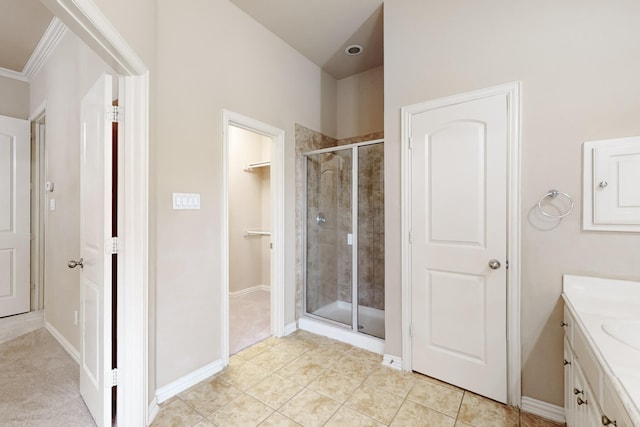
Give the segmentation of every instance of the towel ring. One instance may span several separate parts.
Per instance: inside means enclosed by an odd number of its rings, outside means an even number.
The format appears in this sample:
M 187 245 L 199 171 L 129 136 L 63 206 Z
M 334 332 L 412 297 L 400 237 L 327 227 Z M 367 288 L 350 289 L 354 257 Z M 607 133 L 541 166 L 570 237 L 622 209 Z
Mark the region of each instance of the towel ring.
M 574 203 L 570 195 L 566 193 L 553 189 L 550 190 L 538 201 L 537 206 L 540 212 L 547 217 L 556 219 L 560 219 L 565 217 L 571 213 L 574 207 Z M 570 202 L 570 206 L 567 211 L 561 214 L 557 215 L 551 214 L 544 210 L 542 206 L 542 202 L 548 197 L 554 199 L 559 196 L 563 196 Z

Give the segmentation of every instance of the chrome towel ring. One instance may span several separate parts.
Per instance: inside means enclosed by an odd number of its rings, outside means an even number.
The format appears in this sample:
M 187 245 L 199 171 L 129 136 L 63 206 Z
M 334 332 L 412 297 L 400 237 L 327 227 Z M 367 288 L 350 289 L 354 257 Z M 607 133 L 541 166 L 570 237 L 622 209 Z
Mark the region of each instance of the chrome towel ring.
M 574 203 L 570 195 L 566 193 L 553 189 L 551 189 L 538 201 L 537 206 L 540 212 L 547 217 L 556 219 L 560 219 L 565 217 L 571 213 L 574 207 Z M 552 214 L 544 210 L 542 206 L 542 202 L 547 198 L 555 199 L 559 196 L 562 196 L 568 200 L 570 204 L 570 206 L 567 211 L 563 213 L 558 215 Z

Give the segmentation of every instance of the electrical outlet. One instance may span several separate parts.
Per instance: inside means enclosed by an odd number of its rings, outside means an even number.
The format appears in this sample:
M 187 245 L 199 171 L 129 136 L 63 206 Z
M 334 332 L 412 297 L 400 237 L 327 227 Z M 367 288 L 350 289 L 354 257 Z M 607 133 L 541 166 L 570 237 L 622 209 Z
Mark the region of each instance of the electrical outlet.
M 74 325 L 77 326 L 78 326 L 79 322 L 79 315 L 78 310 L 74 310 Z

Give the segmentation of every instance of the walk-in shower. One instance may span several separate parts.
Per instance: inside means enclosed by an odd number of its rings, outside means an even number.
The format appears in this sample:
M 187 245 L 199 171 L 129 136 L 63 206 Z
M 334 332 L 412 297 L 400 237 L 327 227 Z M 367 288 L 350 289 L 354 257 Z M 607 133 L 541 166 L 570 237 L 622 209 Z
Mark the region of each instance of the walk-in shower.
M 325 321 L 352 331 L 384 339 L 384 221 L 383 140 L 365 142 L 311 151 L 304 154 L 306 173 L 304 288 L 304 313 L 307 318 Z

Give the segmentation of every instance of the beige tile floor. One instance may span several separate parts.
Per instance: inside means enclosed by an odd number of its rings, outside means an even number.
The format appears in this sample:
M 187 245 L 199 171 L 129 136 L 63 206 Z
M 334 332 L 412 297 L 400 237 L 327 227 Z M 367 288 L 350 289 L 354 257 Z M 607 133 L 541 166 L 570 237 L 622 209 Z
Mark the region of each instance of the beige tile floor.
M 232 357 L 229 365 L 223 372 L 196 385 L 163 404 L 152 426 L 156 427 L 173 426 L 217 426 L 221 427 L 242 426 L 327 426 L 336 427 L 377 426 L 496 427 L 500 426 L 553 427 L 558 425 L 428 377 L 414 373 L 404 373 L 381 365 L 381 356 L 323 337 L 300 331 L 280 339 L 270 338 L 246 349 Z

